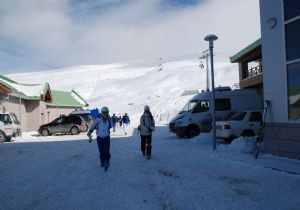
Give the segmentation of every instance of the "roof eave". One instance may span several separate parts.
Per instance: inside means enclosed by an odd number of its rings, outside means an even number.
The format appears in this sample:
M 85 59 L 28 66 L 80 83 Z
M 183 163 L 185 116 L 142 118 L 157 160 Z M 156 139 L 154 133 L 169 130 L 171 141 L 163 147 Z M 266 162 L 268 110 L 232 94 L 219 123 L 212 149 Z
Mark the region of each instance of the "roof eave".
M 239 62 L 240 57 L 241 58 L 250 52 L 258 48 L 259 47 L 261 47 L 261 38 L 260 38 L 254 42 L 234 55 L 230 57 L 230 62 L 233 63 Z

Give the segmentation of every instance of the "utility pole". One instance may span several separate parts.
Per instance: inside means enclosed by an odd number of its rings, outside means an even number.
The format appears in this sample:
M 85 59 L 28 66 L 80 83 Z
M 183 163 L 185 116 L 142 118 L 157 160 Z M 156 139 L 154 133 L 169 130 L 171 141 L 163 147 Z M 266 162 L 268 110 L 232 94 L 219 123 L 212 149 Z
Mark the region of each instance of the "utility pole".
M 201 54 L 204 54 L 200 57 L 198 58 L 201 59 L 205 59 L 206 61 L 206 91 L 209 91 L 209 68 L 208 61 L 209 53 L 209 49 L 206 50 L 202 52 L 204 53 Z

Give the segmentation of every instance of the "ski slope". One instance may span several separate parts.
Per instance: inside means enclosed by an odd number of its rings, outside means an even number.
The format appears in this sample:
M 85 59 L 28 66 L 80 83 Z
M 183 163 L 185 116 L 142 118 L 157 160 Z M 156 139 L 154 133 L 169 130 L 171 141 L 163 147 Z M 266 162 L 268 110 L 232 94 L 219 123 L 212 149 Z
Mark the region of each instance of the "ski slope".
M 51 89 L 69 90 L 74 89 L 87 100 L 91 108 L 106 106 L 110 108 L 111 114 L 115 112 L 123 115 L 126 111 L 133 120 L 142 114 L 144 105 L 149 104 L 156 120 L 166 124 L 184 105 L 193 95 L 181 96 L 185 90 L 197 90 L 206 89 L 206 71 L 199 68 L 199 60 L 195 59 L 183 60 L 168 62 L 163 64 L 163 70 L 159 71 L 158 65 L 145 62 L 131 62 L 102 65 L 94 65 L 78 66 L 67 68 L 44 71 L 5 75 L 19 82 L 28 83 L 40 83 L 49 82 Z M 237 65 L 224 62 L 216 63 L 215 76 L 216 86 L 231 86 L 238 82 L 238 72 Z

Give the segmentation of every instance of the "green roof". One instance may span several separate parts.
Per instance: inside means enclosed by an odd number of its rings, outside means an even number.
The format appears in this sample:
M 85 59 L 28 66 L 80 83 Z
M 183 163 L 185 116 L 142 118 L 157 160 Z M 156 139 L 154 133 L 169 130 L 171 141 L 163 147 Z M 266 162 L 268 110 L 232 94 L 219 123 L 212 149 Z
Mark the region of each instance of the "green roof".
M 234 56 L 230 57 L 230 62 L 233 63 L 235 62 L 248 53 L 257 48 L 261 46 L 261 38 L 257 40 L 242 50 L 236 54 Z
M 51 90 L 52 97 L 52 101 L 51 103 L 47 103 L 48 106 L 69 107 L 81 107 L 88 106 L 88 103 L 76 92 L 74 90 L 70 91 L 65 91 Z
M 0 75 L 0 83 L 4 85 L 12 90 L 12 91 L 13 92 L 8 94 L 17 97 L 19 97 L 26 100 L 41 100 L 42 95 L 46 94 L 46 93 L 49 89 L 49 85 L 48 83 L 42 84 L 22 84 L 8 78 L 2 75 Z

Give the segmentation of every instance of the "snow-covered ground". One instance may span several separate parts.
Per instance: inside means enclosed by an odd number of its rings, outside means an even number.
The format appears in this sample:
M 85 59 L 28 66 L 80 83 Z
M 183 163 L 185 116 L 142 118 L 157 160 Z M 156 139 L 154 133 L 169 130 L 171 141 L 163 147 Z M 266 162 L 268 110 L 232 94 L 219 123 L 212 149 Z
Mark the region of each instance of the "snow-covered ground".
M 125 136 L 120 128 L 112 134 L 111 145 L 111 168 L 106 172 L 100 167 L 96 142 L 89 144 L 84 133 L 77 136 L 36 137 L 28 134 L 21 139 L 17 139 L 12 143 L 0 144 L 0 175 L 0 210 L 17 209 L 88 209 L 104 209 L 108 210 L 123 209 L 138 210 L 142 209 L 161 210 L 228 209 L 299 209 L 300 201 L 300 162 L 263 154 L 258 160 L 254 160 L 253 156 L 245 152 L 244 139 L 240 139 L 231 145 L 218 144 L 217 151 L 213 151 L 209 133 L 203 133 L 199 136 L 189 140 L 180 140 L 170 133 L 166 126 L 158 126 L 154 135 L 152 160 L 145 160 L 140 151 L 140 141 L 132 125 L 131 135 Z
M 111 166 L 106 173 L 100 167 L 96 142 L 89 144 L 85 133 L 74 136 L 67 135 L 61 136 L 40 137 L 34 132 L 24 133 L 23 137 L 0 145 L 0 210 L 39 209 L 98 209 L 113 210 L 117 209 L 148 210 L 243 209 L 300 209 L 300 161 L 266 155 L 262 155 L 256 161 L 250 153 L 251 139 L 239 138 L 229 145 L 218 142 L 217 150 L 213 151 L 209 133 L 203 133 L 199 136 L 188 140 L 181 140 L 168 131 L 167 123 L 193 95 L 181 96 L 185 90 L 205 89 L 205 71 L 198 68 L 199 60 L 185 60 L 164 63 L 162 72 L 155 66 L 132 63 L 74 67 L 43 72 L 34 72 L 7 76 L 21 83 L 40 83 L 49 82 L 52 89 L 69 90 L 73 88 L 89 102 L 91 108 L 107 105 L 112 112 L 128 113 L 132 120 L 128 136 L 124 136 L 120 128 L 112 134 L 111 145 Z M 145 104 L 149 104 L 158 124 L 153 139 L 153 158 L 147 161 L 140 152 L 140 141 L 135 129 Z M 216 63 L 216 85 L 233 85 L 238 79 L 237 66 L 224 63 Z

